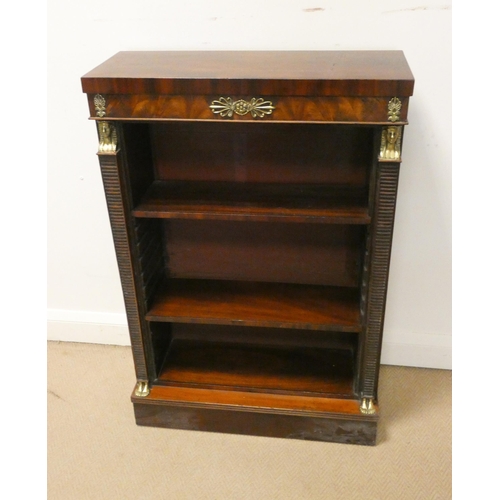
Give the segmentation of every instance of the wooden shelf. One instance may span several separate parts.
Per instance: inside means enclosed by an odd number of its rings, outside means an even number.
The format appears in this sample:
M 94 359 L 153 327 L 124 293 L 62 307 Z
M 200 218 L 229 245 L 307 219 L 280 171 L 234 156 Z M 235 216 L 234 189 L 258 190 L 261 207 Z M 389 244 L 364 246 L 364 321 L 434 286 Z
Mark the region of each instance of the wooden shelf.
M 319 393 L 337 397 L 353 397 L 353 351 L 331 348 L 288 346 L 276 346 L 179 339 L 173 339 L 157 382 L 169 385 L 239 390 L 270 393 Z
M 350 288 L 274 283 L 263 283 L 236 281 L 170 279 L 155 297 L 152 305 L 146 316 L 146 320 L 153 321 L 270 327 L 352 332 L 361 332 L 358 290 Z
M 156 181 L 151 186 L 142 200 L 133 211 L 135 217 L 233 220 L 280 221 L 344 224 L 367 224 L 371 221 L 368 212 L 366 191 L 359 187 L 324 185 L 220 182 L 170 181 Z

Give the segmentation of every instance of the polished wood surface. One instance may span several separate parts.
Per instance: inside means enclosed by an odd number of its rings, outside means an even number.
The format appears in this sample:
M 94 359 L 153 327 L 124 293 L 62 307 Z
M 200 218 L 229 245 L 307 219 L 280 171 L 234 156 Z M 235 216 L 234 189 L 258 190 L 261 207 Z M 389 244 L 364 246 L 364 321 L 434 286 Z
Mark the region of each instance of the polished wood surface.
M 156 383 L 164 383 L 170 385 L 182 385 L 240 389 L 251 391 L 305 393 L 322 393 L 339 397 L 353 397 L 353 361 L 352 352 L 333 349 L 258 345 L 208 341 L 176 339 L 171 344 L 161 372 Z
M 157 404 L 162 402 L 185 403 L 216 406 L 221 409 L 230 407 L 257 411 L 274 410 L 278 411 L 314 414 L 319 417 L 324 416 L 341 415 L 360 418 L 374 421 L 378 420 L 378 415 L 365 415 L 360 412 L 358 400 L 353 399 L 335 398 L 323 396 L 308 397 L 304 395 L 274 394 L 231 390 L 153 385 L 149 396 L 142 399 L 132 396 L 134 402 L 143 402 L 147 404 Z
M 180 322 L 231 325 L 264 326 L 268 327 L 357 332 L 361 330 L 358 293 L 355 289 L 305 285 L 207 280 L 192 280 L 170 279 L 156 297 L 145 318 L 151 321 Z
M 399 119 L 395 122 L 389 122 L 387 108 L 390 97 L 311 97 L 270 95 L 265 98 L 271 100 L 276 109 L 271 114 L 260 118 L 255 118 L 249 113 L 245 115 L 234 114 L 229 118 L 214 114 L 210 108 L 213 101 L 222 97 L 218 94 L 203 96 L 180 95 L 106 94 L 106 119 L 127 121 L 148 120 L 155 120 L 159 121 L 174 120 L 190 121 L 195 120 L 225 122 L 284 122 L 325 123 L 390 124 L 402 125 L 407 123 L 407 117 L 409 98 L 401 97 L 402 106 Z M 98 119 L 93 102 L 93 95 L 88 95 L 90 117 Z M 233 100 L 242 99 L 251 100 L 253 97 L 232 92 Z
M 291 412 L 283 413 L 275 409 L 268 411 L 258 411 L 231 407 L 227 409 L 205 405 L 194 405 L 184 401 L 179 404 L 175 402 L 162 401 L 157 404 L 150 404 L 134 399 L 134 411 L 137 425 L 210 432 L 251 435 L 269 437 L 341 443 L 363 445 L 376 445 L 377 420 L 366 418 L 362 419 L 344 415 L 338 416 L 330 414 L 318 417 L 308 412 L 299 413 Z
M 183 181 L 156 181 L 150 188 L 142 200 L 133 210 L 133 214 L 137 217 L 214 220 L 259 221 L 275 221 L 342 224 L 366 224 L 370 222 L 366 188 L 334 185 L 256 183 Z
M 242 345 L 263 346 L 275 348 L 298 348 L 303 347 L 308 348 L 354 352 L 358 343 L 358 334 L 349 332 L 335 332 L 329 331 L 258 327 L 227 325 L 215 325 L 180 323 L 153 323 L 153 327 L 166 328 L 170 331 L 171 340 L 213 342 Z
M 374 146 L 374 128 L 349 126 L 341 127 L 329 125 L 206 122 L 156 123 L 150 126 L 151 138 L 157 178 L 163 180 L 189 180 L 205 182 L 229 182 L 291 184 L 318 184 L 359 187 L 367 187 Z
M 360 248 L 366 233 L 366 228 L 358 225 L 292 224 L 288 223 L 224 221 L 172 219 L 164 223 L 165 258 L 168 263 L 168 276 L 172 278 L 192 278 L 309 284 L 358 287 L 362 265 Z
M 205 95 L 235 93 L 243 95 L 254 94 L 276 95 L 385 96 L 412 96 L 414 81 L 413 76 L 402 51 L 252 51 L 210 51 L 146 52 L 120 52 L 82 77 L 82 88 L 85 93 L 126 94 L 182 94 Z
M 137 425 L 241 434 L 366 445 L 376 445 L 378 411 L 373 415 L 365 415 L 360 412 L 358 399 L 343 399 L 318 396 L 307 396 L 283 394 L 273 394 L 254 392 L 153 385 L 150 394 L 145 398 L 132 397 Z

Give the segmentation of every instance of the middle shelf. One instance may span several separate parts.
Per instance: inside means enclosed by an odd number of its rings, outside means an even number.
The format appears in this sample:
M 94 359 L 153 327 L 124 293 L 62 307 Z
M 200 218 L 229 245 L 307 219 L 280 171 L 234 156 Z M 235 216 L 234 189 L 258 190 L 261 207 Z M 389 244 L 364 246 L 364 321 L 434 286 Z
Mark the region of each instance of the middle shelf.
M 359 307 L 359 292 L 356 288 L 310 285 L 217 280 L 181 279 L 167 279 L 155 296 L 145 318 L 150 321 L 251 326 L 349 332 L 361 332 L 361 321 Z
M 192 219 L 268 221 L 323 223 L 338 224 L 368 224 L 370 220 L 366 188 L 357 186 L 343 185 L 291 184 L 227 182 L 180 181 L 154 181 L 139 204 L 133 211 L 133 215 L 137 217 Z

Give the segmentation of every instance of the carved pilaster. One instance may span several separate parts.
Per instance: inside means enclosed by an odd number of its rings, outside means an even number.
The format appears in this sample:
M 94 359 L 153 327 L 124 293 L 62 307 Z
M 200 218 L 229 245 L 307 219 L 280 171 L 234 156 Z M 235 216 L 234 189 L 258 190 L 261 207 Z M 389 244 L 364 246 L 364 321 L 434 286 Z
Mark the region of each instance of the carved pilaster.
M 138 268 L 134 274 L 133 260 L 130 251 L 135 245 L 135 234 L 130 217 L 128 188 L 121 179 L 119 165 L 123 160 L 121 152 L 99 152 L 99 160 L 110 220 L 122 287 L 137 377 L 138 381 L 148 381 L 154 374 L 154 368 L 151 343 L 151 338 L 147 322 L 141 319 L 145 314 L 141 309 L 144 305 L 142 274 Z
M 383 327 L 391 248 L 399 172 L 399 163 L 380 162 L 376 167 L 375 178 L 376 186 L 371 225 L 369 229 L 369 244 L 365 258 L 364 285 L 362 291 L 362 314 L 364 326 L 364 344 L 361 361 L 360 393 L 363 398 L 376 399 L 379 364 Z

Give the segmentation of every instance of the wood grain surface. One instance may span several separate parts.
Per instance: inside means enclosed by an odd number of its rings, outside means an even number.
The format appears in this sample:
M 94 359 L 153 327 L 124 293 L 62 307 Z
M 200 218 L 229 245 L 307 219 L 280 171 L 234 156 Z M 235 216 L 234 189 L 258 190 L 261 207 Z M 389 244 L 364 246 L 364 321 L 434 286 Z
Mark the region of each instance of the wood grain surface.
M 157 321 L 256 326 L 284 328 L 299 328 L 336 331 L 359 332 L 361 328 L 360 322 L 358 293 L 356 289 L 294 284 L 246 282 L 238 281 L 197 280 L 169 279 L 158 294 L 146 317 L 150 321 Z
M 156 52 L 120 52 L 82 77 L 82 87 L 84 93 L 127 94 L 182 94 L 205 95 L 234 93 L 245 95 L 252 93 L 270 95 L 284 95 L 399 96 L 412 96 L 414 79 L 402 51 L 223 51 L 186 51 Z
M 345 224 L 366 224 L 370 222 L 366 189 L 356 187 L 333 185 L 282 184 L 221 182 L 181 181 L 155 181 L 132 213 L 137 217 L 161 218 L 254 221 L 276 221 Z
M 210 108 L 211 104 L 222 97 L 230 97 L 235 101 L 241 99 L 250 101 L 255 95 L 247 95 L 236 92 L 229 92 L 225 94 L 216 94 L 205 96 L 193 95 L 106 94 L 106 119 L 127 121 L 148 120 L 166 121 L 171 120 L 197 120 L 223 122 L 277 123 L 281 122 L 322 123 L 394 124 L 399 125 L 406 124 L 409 98 L 401 97 L 402 106 L 399 119 L 395 122 L 388 121 L 388 103 L 392 96 L 382 97 L 310 97 L 257 94 L 271 101 L 275 108 L 272 114 L 256 119 L 249 113 L 242 115 L 234 114 L 230 117 L 214 114 Z M 94 94 L 88 94 L 90 117 L 98 118 L 93 102 Z
M 346 350 L 318 348 L 240 344 L 232 342 L 220 342 L 176 339 L 171 344 L 161 372 L 156 383 L 164 383 L 170 385 L 181 385 L 241 389 L 253 392 L 264 391 L 268 392 L 321 393 L 332 396 L 353 398 L 353 361 L 352 352 Z

